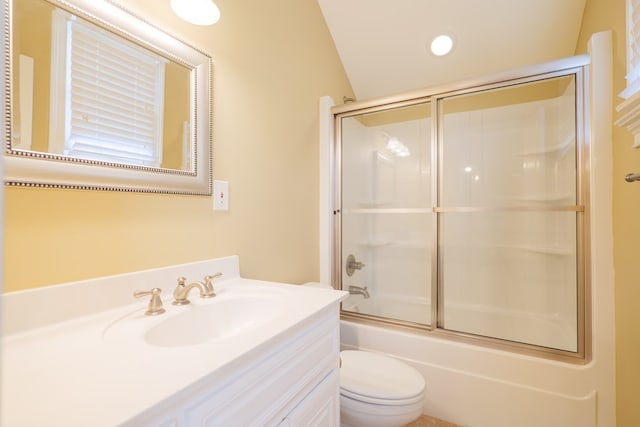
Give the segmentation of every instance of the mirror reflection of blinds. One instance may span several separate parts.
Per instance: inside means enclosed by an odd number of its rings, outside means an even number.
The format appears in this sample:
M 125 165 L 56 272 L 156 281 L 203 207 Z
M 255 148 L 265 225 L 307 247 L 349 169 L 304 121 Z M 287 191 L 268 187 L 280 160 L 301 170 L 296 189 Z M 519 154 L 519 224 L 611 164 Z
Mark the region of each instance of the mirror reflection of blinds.
M 627 34 L 628 38 L 627 43 L 627 73 L 626 77 L 627 83 L 627 88 L 621 94 L 622 98 L 627 98 L 640 90 L 640 0 L 627 0 Z
M 67 23 L 68 50 L 67 86 L 70 90 L 67 95 L 65 155 L 86 159 L 135 165 L 160 167 L 162 159 L 162 135 L 164 84 L 164 59 L 140 50 L 85 22 L 71 19 Z

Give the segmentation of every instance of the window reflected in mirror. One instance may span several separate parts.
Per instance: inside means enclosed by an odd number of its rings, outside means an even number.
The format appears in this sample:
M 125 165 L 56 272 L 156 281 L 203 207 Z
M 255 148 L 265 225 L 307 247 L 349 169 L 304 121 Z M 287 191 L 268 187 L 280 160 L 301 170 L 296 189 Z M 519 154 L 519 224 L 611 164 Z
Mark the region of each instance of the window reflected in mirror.
M 193 92 L 190 68 L 43 0 L 21 0 L 13 3 L 12 149 L 101 162 L 184 171 L 193 171 L 193 140 L 190 107 Z

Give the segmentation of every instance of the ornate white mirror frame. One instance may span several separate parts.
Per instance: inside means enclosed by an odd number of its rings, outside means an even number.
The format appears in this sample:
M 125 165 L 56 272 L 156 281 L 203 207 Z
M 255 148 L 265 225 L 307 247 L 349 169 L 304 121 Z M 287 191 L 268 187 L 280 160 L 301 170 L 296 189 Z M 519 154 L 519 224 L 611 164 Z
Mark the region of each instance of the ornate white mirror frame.
M 132 165 L 73 158 L 61 155 L 12 148 L 12 103 L 13 54 L 12 13 L 13 3 L 21 0 L 3 0 L 2 14 L 3 54 L 2 86 L 4 91 L 3 116 L 4 124 L 4 181 L 6 185 L 15 186 L 68 188 L 201 195 L 210 195 L 212 191 L 212 91 L 213 67 L 211 57 L 195 48 L 175 38 L 108 0 L 45 0 L 50 4 L 65 10 L 185 67 L 190 70 L 189 121 L 190 135 L 188 139 L 191 148 L 189 166 L 184 170 Z

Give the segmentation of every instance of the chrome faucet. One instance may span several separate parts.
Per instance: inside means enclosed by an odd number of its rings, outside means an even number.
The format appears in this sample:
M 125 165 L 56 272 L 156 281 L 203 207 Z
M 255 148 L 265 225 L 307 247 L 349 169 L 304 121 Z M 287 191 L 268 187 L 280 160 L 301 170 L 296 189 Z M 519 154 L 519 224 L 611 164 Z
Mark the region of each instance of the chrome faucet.
M 363 287 L 351 285 L 348 289 L 349 294 L 353 295 L 358 294 L 363 295 L 365 299 L 370 297 L 370 295 L 366 286 Z
M 174 298 L 173 305 L 185 305 L 190 303 L 188 296 L 189 292 L 195 287 L 199 288 L 201 298 L 206 298 L 211 297 L 216 295 L 214 294 L 208 294 L 206 285 L 202 282 L 197 281 L 186 286 L 186 277 L 178 277 L 178 284 L 173 294 Z

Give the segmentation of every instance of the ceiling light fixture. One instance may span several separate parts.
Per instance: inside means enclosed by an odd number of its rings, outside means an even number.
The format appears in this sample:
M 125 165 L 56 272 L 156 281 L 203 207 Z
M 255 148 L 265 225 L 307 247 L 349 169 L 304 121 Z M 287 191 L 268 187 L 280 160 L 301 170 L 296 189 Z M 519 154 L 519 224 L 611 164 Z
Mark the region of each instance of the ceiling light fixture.
M 184 20 L 190 23 L 203 26 L 215 24 L 220 18 L 220 11 L 217 5 L 211 0 L 170 0 L 171 7 L 175 14 Z
M 435 37 L 432 41 L 430 45 L 430 49 L 433 54 L 437 56 L 442 56 L 446 55 L 452 51 L 454 43 L 453 39 L 450 35 L 443 34 Z

